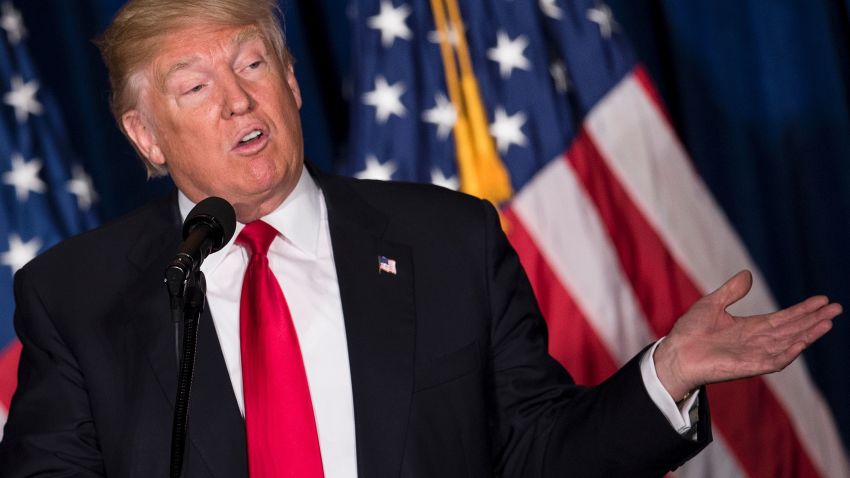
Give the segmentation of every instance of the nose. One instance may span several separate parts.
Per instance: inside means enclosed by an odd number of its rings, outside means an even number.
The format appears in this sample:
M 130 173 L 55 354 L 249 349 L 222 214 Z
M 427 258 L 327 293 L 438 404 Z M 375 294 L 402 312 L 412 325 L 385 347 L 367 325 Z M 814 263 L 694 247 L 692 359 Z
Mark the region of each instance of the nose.
M 223 83 L 224 94 L 222 112 L 223 119 L 227 119 L 231 117 L 247 113 L 253 109 L 253 100 L 249 92 L 245 89 L 236 75 L 227 75 Z

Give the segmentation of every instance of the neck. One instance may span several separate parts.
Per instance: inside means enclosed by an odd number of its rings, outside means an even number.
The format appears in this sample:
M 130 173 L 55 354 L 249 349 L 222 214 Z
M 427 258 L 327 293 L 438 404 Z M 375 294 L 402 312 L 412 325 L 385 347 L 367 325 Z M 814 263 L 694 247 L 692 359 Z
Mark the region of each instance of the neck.
M 250 202 L 234 202 L 233 204 L 236 214 L 237 220 L 243 224 L 247 224 L 263 217 L 272 212 L 280 206 L 287 195 L 284 196 L 277 198 L 258 204 Z

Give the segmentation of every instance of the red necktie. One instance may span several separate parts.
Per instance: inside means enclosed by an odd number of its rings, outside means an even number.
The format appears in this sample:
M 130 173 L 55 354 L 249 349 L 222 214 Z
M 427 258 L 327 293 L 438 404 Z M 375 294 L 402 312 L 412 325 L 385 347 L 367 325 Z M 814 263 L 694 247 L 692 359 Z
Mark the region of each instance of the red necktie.
M 323 471 L 317 431 L 307 379 L 297 336 L 286 301 L 278 282 L 269 267 L 267 252 L 278 231 L 262 221 L 255 221 L 246 225 L 236 240 L 251 253 L 243 284 L 240 309 L 240 328 L 243 386 L 248 453 L 249 473 L 250 478 L 266 478 L 289 477 L 305 478 L 322 477 Z

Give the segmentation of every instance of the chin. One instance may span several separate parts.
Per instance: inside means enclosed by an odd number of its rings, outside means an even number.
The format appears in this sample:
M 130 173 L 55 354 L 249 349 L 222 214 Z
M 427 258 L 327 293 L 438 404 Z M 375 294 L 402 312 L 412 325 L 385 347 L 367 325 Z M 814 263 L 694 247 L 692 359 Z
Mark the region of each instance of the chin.
M 253 178 L 250 182 L 242 184 L 237 189 L 240 193 L 241 197 L 260 204 L 272 199 L 279 195 L 284 196 L 287 182 L 282 178 L 275 176 L 267 176 L 259 178 Z
M 274 188 L 276 184 L 282 183 L 281 175 L 271 171 L 262 171 L 246 176 L 245 186 L 246 190 L 257 191 L 262 191 Z

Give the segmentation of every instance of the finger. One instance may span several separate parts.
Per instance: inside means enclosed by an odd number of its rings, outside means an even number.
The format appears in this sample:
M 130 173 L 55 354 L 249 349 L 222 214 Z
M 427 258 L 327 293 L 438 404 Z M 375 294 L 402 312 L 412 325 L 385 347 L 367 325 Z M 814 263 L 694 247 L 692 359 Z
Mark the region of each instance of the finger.
M 789 321 L 775 327 L 771 325 L 753 324 L 755 333 L 752 339 L 755 343 L 759 343 L 763 349 L 771 356 L 781 355 L 794 344 L 800 342 L 811 343 L 832 327 L 831 320 L 841 312 L 841 306 L 837 304 L 830 304 L 818 310 L 793 321 Z M 828 325 L 819 325 L 826 322 Z
M 797 358 L 808 346 L 808 344 L 804 342 L 796 342 L 780 355 L 775 358 L 773 365 L 773 372 L 781 371 Z
M 741 299 L 748 293 L 752 286 L 752 274 L 747 270 L 742 270 L 728 280 L 716 290 L 709 294 L 709 297 L 718 302 L 722 305 L 724 309 L 728 307 Z
M 833 324 L 830 316 L 824 316 L 817 320 L 801 320 L 793 325 L 797 329 L 792 333 L 786 334 L 782 336 L 776 336 L 777 342 L 774 342 L 774 351 L 771 355 L 781 355 L 785 353 L 785 350 L 799 343 L 803 343 L 808 346 L 820 338 L 832 328 Z
M 783 369 L 795 359 L 809 346 L 832 329 L 832 320 L 826 320 L 818 323 L 811 327 L 804 335 L 802 339 L 793 343 L 783 352 L 774 357 L 774 371 L 778 371 Z
M 767 315 L 768 320 L 775 326 L 779 325 L 783 322 L 794 320 L 804 315 L 809 314 L 827 305 L 829 302 L 827 296 L 814 296 L 787 308 Z
M 805 334 L 808 330 L 822 322 L 830 322 L 842 312 L 842 306 L 836 303 L 832 303 L 801 317 L 797 320 L 785 322 L 782 327 L 774 329 L 776 332 L 790 340 L 796 340 L 801 334 Z

